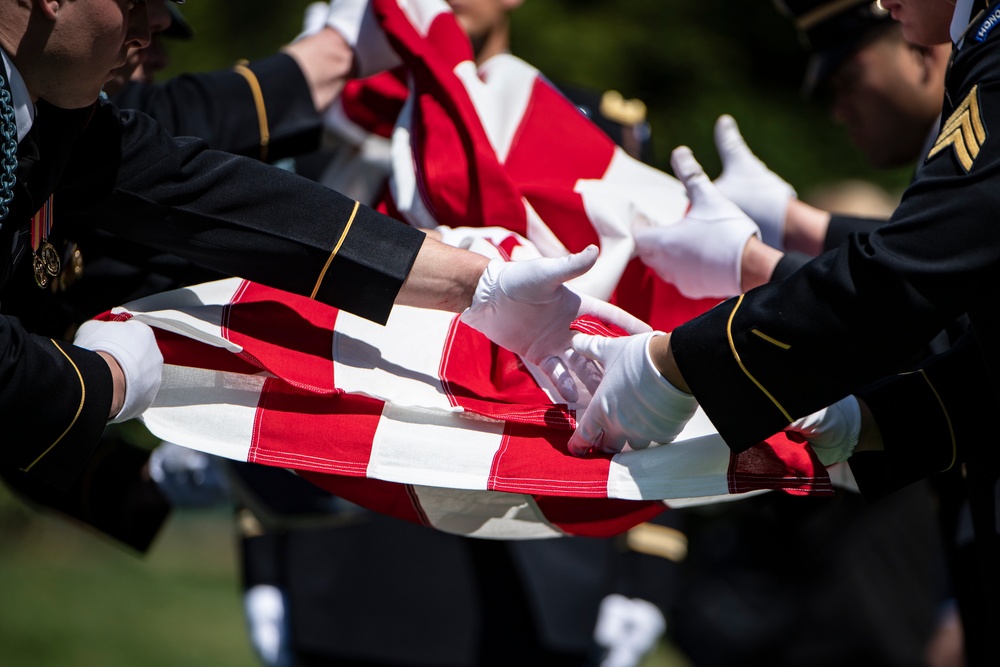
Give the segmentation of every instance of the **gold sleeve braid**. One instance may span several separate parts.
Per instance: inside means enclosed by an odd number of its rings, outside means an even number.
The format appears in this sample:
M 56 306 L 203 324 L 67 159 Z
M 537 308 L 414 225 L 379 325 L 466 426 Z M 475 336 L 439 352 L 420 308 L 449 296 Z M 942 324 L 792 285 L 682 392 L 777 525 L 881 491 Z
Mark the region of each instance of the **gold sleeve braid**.
M 309 298 L 314 300 L 324 280 L 328 270 L 343 244 L 349 232 L 354 221 L 360 206 L 360 202 L 355 201 L 354 207 L 341 235 L 326 261 L 318 277 L 317 281 Z
M 56 447 L 57 444 L 66 436 L 76 423 L 83 409 L 86 397 L 86 389 L 84 381 L 79 369 L 73 361 L 59 345 L 56 341 L 52 340 L 53 345 L 63 354 L 75 370 L 80 384 L 81 392 L 80 402 L 75 415 L 69 425 L 55 441 L 43 452 L 38 457 L 21 471 L 28 472 Z
M 920 368 L 919 372 L 927 384 L 930 390 L 933 394 L 939 405 L 948 427 L 952 448 L 952 457 L 950 463 L 939 472 L 949 471 L 955 464 L 957 459 L 957 443 L 953 426 L 949 413 L 939 393 L 924 370 Z
M 742 303 L 744 295 L 740 295 L 727 321 L 727 337 L 731 351 L 737 364 L 743 372 L 752 383 L 759 388 L 782 414 L 789 423 L 793 421 L 792 417 L 770 392 L 751 374 L 743 363 L 736 348 L 732 333 L 732 325 L 736 312 Z
M 253 71 L 246 66 L 248 61 L 243 60 L 237 63 L 234 67 L 234 71 L 244 77 L 247 81 L 254 99 L 259 124 L 260 142 L 260 154 L 259 159 L 263 162 L 267 162 L 269 139 L 269 127 L 263 93 L 258 80 Z

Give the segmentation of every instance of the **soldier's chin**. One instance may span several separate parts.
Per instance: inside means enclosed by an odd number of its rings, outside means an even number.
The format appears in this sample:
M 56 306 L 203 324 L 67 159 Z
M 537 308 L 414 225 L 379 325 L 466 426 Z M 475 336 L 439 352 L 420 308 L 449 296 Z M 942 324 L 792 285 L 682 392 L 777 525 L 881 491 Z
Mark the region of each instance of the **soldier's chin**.
M 62 91 L 58 96 L 43 96 L 47 102 L 59 108 L 68 109 L 73 109 L 84 108 L 90 106 L 99 99 L 102 91 L 101 87 L 86 88 L 73 91 Z

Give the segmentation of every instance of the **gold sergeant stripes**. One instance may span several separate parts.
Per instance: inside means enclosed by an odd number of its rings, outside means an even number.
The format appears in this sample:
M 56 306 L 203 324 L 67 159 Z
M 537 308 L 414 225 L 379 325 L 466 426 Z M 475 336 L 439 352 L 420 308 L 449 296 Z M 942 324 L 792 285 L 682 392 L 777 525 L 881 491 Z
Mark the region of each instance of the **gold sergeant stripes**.
M 74 368 L 80 383 L 81 393 L 80 402 L 77 411 L 68 427 L 63 432 L 51 445 L 26 467 L 21 470 L 24 472 L 28 472 L 46 456 L 67 434 L 74 426 L 82 412 L 86 396 L 86 390 L 84 381 L 81 373 L 79 369 L 73 361 L 59 345 L 55 340 L 52 340 L 53 345 L 58 349 Z
M 315 299 L 327 272 L 333 260 L 339 251 L 349 232 L 360 206 L 360 202 L 355 201 L 353 210 L 337 243 L 328 258 L 321 272 L 310 296 L 310 299 Z
M 768 398 L 789 422 L 793 421 L 791 416 L 775 398 L 748 370 L 743 363 L 736 348 L 732 333 L 732 326 L 733 320 L 738 309 L 742 303 L 744 297 L 741 293 L 728 319 L 727 324 L 727 337 L 731 351 L 739 367 L 744 373 Z
M 244 60 L 237 63 L 233 68 L 235 72 L 243 76 L 247 81 L 254 99 L 259 124 L 260 142 L 260 161 L 267 162 L 269 140 L 269 127 L 264 99 L 261 87 L 257 78 L 253 71 L 246 66 L 247 62 Z
M 970 171 L 986 139 L 986 130 L 982 120 L 978 98 L 978 85 L 976 85 L 953 112 L 944 125 L 934 145 L 928 153 L 927 161 L 949 147 L 953 148 L 956 156 L 966 173 Z

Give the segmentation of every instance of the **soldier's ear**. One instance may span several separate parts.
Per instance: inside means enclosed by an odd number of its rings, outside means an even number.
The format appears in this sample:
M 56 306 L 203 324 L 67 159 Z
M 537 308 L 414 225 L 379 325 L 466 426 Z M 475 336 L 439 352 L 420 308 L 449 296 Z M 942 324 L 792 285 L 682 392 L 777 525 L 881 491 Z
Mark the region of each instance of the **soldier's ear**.
M 45 17 L 51 20 L 55 19 L 65 0 L 35 0 L 35 6 Z

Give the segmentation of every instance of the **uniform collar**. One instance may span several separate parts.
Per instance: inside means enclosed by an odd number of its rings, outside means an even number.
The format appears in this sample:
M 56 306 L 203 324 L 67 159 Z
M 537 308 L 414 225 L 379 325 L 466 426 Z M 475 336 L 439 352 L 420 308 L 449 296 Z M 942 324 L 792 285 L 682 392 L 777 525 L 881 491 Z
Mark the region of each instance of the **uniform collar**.
M 957 0 L 953 14 L 953 18 L 950 28 L 951 39 L 954 44 L 961 47 L 964 35 L 968 29 L 971 22 L 975 3 L 975 0 Z
M 14 107 L 18 138 L 18 143 L 27 135 L 34 121 L 35 113 L 35 107 L 31 100 L 27 87 L 22 77 L 6 53 L 0 50 L 6 74 L 6 78 L 12 95 L 12 102 Z

